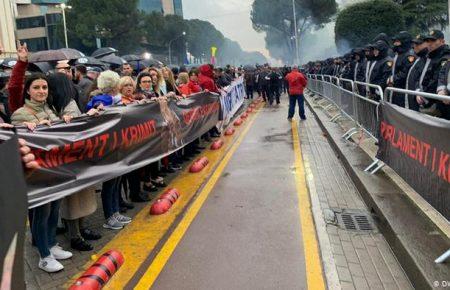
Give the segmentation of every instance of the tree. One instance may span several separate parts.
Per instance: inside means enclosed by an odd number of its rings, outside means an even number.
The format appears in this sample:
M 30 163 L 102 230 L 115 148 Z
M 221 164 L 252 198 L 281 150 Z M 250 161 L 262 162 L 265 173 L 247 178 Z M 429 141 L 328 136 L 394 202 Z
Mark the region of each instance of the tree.
M 272 56 L 283 60 L 287 62 L 292 62 L 295 51 L 295 42 L 292 38 L 295 34 L 295 26 L 293 14 L 292 0 L 254 0 L 252 7 L 251 17 L 254 29 L 259 32 L 266 32 L 266 45 Z M 297 27 L 300 42 L 305 32 L 315 28 L 316 29 L 321 28 L 325 23 L 329 22 L 337 10 L 337 4 L 335 0 L 295 0 L 295 9 L 297 16 Z
M 392 36 L 405 29 L 405 23 L 403 14 L 400 6 L 388 0 L 372 0 L 366 2 L 358 3 L 347 7 L 338 14 L 335 27 L 335 41 L 339 51 L 343 53 L 351 48 L 366 45 L 372 41 L 378 34 L 383 32 Z
M 100 38 L 103 46 L 112 46 L 122 52 L 127 51 L 139 45 L 142 35 L 142 31 L 140 27 L 140 21 L 141 15 L 137 8 L 138 0 L 129 0 L 125 1 L 119 0 L 69 0 L 67 4 L 72 6 L 72 9 L 66 11 L 67 15 L 67 25 L 70 37 L 73 42 L 81 44 L 85 50 L 93 51 L 96 46 L 96 37 Z
M 448 17 L 448 0 L 393 0 L 402 7 L 403 12 L 405 20 L 406 28 L 414 34 L 423 33 L 428 31 L 432 27 L 438 26 L 442 29 L 447 25 Z

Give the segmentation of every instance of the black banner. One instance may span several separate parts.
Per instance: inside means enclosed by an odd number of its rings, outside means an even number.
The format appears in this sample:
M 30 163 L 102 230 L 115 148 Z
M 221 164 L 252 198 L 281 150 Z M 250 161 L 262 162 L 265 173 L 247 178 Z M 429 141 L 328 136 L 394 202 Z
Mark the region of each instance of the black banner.
M 379 114 L 380 120 L 380 133 L 378 158 L 395 170 L 403 179 L 446 218 L 450 221 L 450 121 L 433 117 L 399 107 L 385 102 L 381 102 Z
M 32 133 L 24 129 L 18 130 L 19 136 L 25 139 L 33 151 L 42 169 L 35 172 L 27 179 L 29 207 L 34 207 L 63 197 L 100 182 L 105 181 L 124 174 L 156 161 L 178 150 L 202 135 L 216 125 L 219 119 L 220 109 L 219 95 L 210 93 L 200 93 L 183 100 L 145 104 L 134 104 L 126 106 L 111 107 L 99 116 L 91 117 L 86 116 L 74 119 L 70 124 L 56 123 L 50 127 L 41 126 Z M 0 139 L 9 139 L 10 132 L 2 131 L 0 135 Z
M 0 227 L 2 234 L 0 241 L 0 273 L 1 289 L 25 289 L 24 264 L 24 247 L 27 206 L 25 178 L 24 179 L 23 169 L 20 158 L 19 147 L 16 135 L 11 138 L 0 145 L 0 161 L 2 165 L 0 168 L 0 182 L 1 186 L 0 195 L 0 210 L 1 214 Z

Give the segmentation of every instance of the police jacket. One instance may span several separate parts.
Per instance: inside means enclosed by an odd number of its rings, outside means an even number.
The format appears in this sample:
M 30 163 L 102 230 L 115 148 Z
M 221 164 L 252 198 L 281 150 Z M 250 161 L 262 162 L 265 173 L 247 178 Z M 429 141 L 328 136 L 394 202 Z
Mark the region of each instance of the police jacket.
M 425 65 L 424 72 L 419 80 L 419 84 L 418 88 L 422 91 L 430 93 L 436 94 L 438 85 L 439 75 L 441 68 L 445 66 L 450 56 L 450 48 L 446 45 L 444 45 L 439 48 L 433 51 L 428 53 L 427 59 Z M 432 102 L 432 100 L 428 100 Z
M 395 48 L 396 53 L 394 59 L 394 64 L 392 68 L 392 78 L 393 86 L 397 88 L 406 88 L 406 81 L 409 70 L 415 61 L 416 58 L 414 54 L 413 50 L 410 49 L 408 44 L 408 46 L 403 46 Z
M 364 58 L 359 61 L 355 63 L 355 67 L 353 71 L 353 73 L 352 80 L 357 81 L 363 82 L 365 81 L 366 65 L 366 61 Z
M 413 91 L 417 90 L 420 78 L 424 69 L 427 57 L 428 49 L 424 49 L 416 54 L 416 59 L 410 68 L 407 77 L 406 82 L 405 89 Z M 408 104 L 405 104 L 405 107 L 419 112 L 419 105 L 417 102 L 415 95 L 408 95 Z
M 376 57 L 374 59 L 371 63 L 369 74 L 369 79 L 371 84 L 377 85 L 381 87 L 384 92 L 385 87 L 386 89 L 388 79 L 392 72 L 392 67 L 393 65 L 392 58 L 388 56 L 387 48 L 385 51 L 380 51 L 380 54 Z M 374 98 L 377 100 L 381 99 L 378 90 L 371 89 L 372 94 L 377 96 Z

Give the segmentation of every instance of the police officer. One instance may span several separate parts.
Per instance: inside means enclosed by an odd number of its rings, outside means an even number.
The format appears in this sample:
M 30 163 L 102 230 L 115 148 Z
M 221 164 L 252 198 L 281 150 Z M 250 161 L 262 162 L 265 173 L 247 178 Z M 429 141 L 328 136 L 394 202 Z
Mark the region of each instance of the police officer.
M 365 81 L 366 61 L 364 50 L 365 49 L 359 48 L 354 48 L 352 56 L 353 56 L 354 64 L 353 74 L 351 79 L 354 81 L 358 81 L 363 82 Z
M 418 88 L 419 80 L 421 76 L 425 66 L 427 60 L 428 48 L 428 43 L 424 40 L 425 36 L 423 35 L 417 35 L 412 41 L 413 45 L 413 49 L 416 56 L 416 59 L 410 69 L 407 76 L 405 89 L 408 90 L 414 91 Z M 417 102 L 415 95 L 408 95 L 406 102 L 405 107 L 415 111 L 419 111 L 420 106 Z
M 450 93 L 450 61 L 447 61 L 444 66 L 440 69 L 438 84 L 437 93 L 440 95 L 449 97 Z M 437 101 L 437 110 L 439 111 L 440 117 L 445 119 L 450 120 L 450 100 L 447 100 L 443 101 Z
M 368 76 L 371 84 L 377 85 L 381 87 L 384 92 L 385 87 L 386 89 L 388 79 L 391 75 L 393 64 L 392 58 L 388 55 L 389 47 L 384 41 L 379 40 L 375 43 L 373 53 L 374 59 L 371 63 L 369 72 Z M 370 97 L 378 101 L 381 97 L 380 92 L 376 89 L 371 89 Z
M 436 94 L 438 91 L 438 86 L 439 76 L 441 69 L 445 67 L 450 57 L 450 49 L 445 43 L 444 35 L 442 31 L 436 30 L 432 30 L 424 39 L 428 44 L 429 53 L 428 54 L 424 69 L 420 78 L 419 79 L 418 90 L 429 93 Z M 429 106 L 434 103 L 436 103 L 436 101 L 432 99 L 427 99 L 418 95 L 416 99 L 419 105 Z
M 271 69 L 273 70 L 264 78 L 267 80 L 268 84 L 268 95 L 269 105 L 272 106 L 275 97 L 277 105 L 280 104 L 280 92 L 282 77 L 275 69 Z
M 393 50 L 395 54 L 393 62 L 392 73 L 388 85 L 397 88 L 405 89 L 406 85 L 406 79 L 410 68 L 414 63 L 416 58 L 413 51 L 411 47 L 412 43 L 412 37 L 407 31 L 403 31 L 396 35 L 393 39 Z M 405 108 L 405 94 L 398 93 L 394 93 L 392 97 L 392 103 Z

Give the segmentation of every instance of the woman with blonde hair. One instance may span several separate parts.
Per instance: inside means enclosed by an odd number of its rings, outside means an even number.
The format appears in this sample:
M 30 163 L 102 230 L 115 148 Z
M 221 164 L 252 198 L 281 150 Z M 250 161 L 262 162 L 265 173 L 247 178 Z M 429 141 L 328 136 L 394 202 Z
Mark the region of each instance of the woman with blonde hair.
M 183 97 L 184 97 L 188 96 L 192 94 L 192 92 L 189 86 L 189 74 L 185 72 L 183 72 L 178 75 L 178 80 L 179 84 L 178 89 Z
M 180 94 L 178 90 L 174 76 L 174 75 L 171 69 L 165 66 L 165 67 L 162 68 L 162 73 L 164 80 L 166 84 L 167 92 L 172 92 L 178 95 Z
M 121 103 L 125 105 L 131 104 L 137 100 L 136 97 L 135 93 L 136 89 L 136 83 L 131 76 L 125 76 L 120 79 L 119 84 L 119 91 L 121 95 Z

